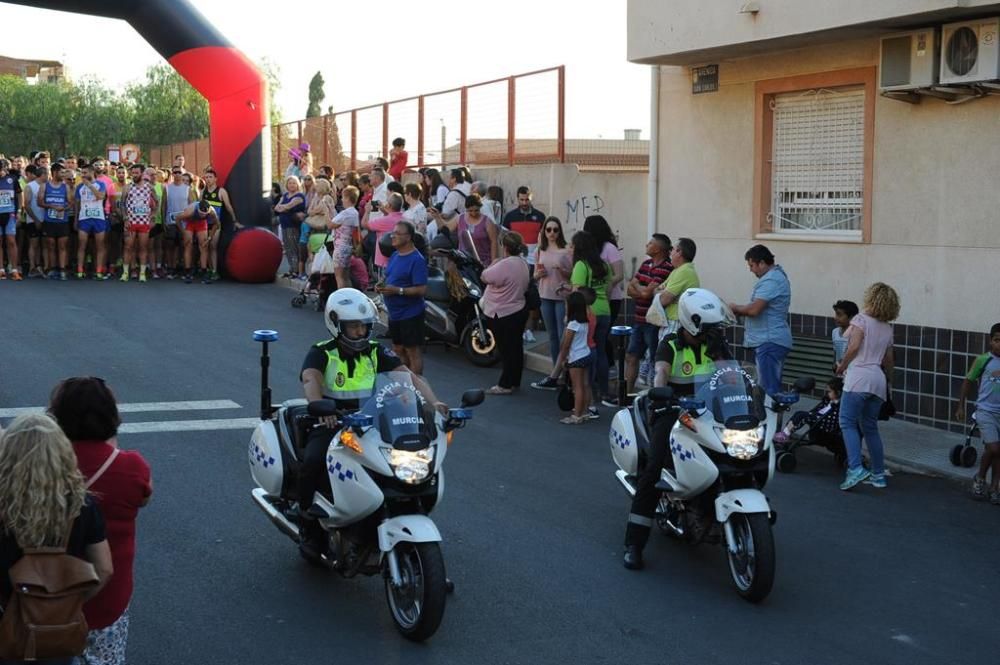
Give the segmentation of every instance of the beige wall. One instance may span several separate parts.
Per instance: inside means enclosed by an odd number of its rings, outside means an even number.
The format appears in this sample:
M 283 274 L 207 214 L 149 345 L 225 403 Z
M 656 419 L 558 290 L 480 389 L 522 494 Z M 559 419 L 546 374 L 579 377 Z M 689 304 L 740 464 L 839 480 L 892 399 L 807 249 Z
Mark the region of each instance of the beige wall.
M 563 222 L 567 240 L 575 230 L 581 230 L 586 216 L 592 214 L 602 214 L 618 234 L 625 259 L 625 271 L 630 272 L 633 258 L 641 262 L 646 241 L 648 178 L 647 172 L 580 171 L 577 166 L 568 164 L 483 168 L 475 169 L 474 178 L 503 187 L 505 194 L 505 210 L 516 207 L 516 189 L 525 184 L 532 188 L 534 206 L 546 214 L 558 217 Z
M 860 301 L 865 286 L 874 281 L 886 281 L 898 289 L 903 300 L 902 322 L 954 329 L 982 330 L 1000 318 L 1000 289 L 996 275 L 1000 260 L 1000 188 L 995 184 L 1000 167 L 1000 97 L 991 97 L 956 106 L 928 98 L 916 106 L 879 97 L 876 101 L 872 230 L 871 244 L 791 241 L 773 238 L 755 240 L 752 227 L 754 100 L 755 80 L 875 65 L 878 59 L 878 39 L 867 39 L 720 63 L 720 91 L 692 96 L 687 68 L 666 67 L 661 69 L 659 229 L 674 237 L 690 234 L 700 245 L 696 263 L 704 285 L 728 299 L 746 301 L 754 282 L 742 258 L 745 250 L 758 241 L 768 245 L 788 272 L 793 285 L 793 312 L 830 316 L 829 304 L 840 297 Z
M 995 8 L 1000 12 L 1000 3 L 990 0 L 757 0 L 760 11 L 755 15 L 738 12 L 749 0 L 628 0 L 628 60 L 645 62 L 677 60 L 669 64 L 694 64 L 685 54 L 690 54 L 692 58 L 712 57 L 712 51 L 739 44 L 746 54 L 746 45 L 784 39 L 801 41 L 806 35 L 858 28 L 864 30 L 879 29 L 878 23 L 895 22 L 897 29 L 901 18 L 936 12 L 935 19 L 955 20 L 961 14 L 969 15 Z M 771 49 L 783 47 L 772 43 Z

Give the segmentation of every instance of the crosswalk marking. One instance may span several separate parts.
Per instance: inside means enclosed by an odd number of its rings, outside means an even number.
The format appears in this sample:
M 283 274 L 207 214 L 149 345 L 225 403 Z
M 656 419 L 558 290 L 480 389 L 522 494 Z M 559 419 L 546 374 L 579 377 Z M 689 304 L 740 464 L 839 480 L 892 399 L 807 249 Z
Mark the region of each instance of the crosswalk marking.
M 179 432 L 252 429 L 260 422 L 259 418 L 235 418 L 231 419 L 179 420 L 171 421 L 160 421 L 129 423 L 123 423 L 119 428 L 119 434 L 138 434 L 172 432 Z
M 200 401 L 148 402 L 138 403 L 126 403 L 118 404 L 119 413 L 136 413 L 182 411 L 234 409 L 242 408 L 239 404 L 231 400 L 202 400 Z M 43 413 L 47 407 L 16 407 L 14 408 L 0 408 L 0 418 L 11 418 L 30 413 Z

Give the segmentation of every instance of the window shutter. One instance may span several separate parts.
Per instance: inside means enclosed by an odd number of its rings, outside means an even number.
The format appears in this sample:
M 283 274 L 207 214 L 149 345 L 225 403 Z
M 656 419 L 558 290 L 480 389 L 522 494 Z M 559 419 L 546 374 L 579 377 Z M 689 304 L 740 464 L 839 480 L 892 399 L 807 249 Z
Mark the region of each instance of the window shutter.
M 863 204 L 865 92 L 860 89 L 817 90 L 776 95 L 771 106 L 773 114 L 772 197 L 769 221 L 775 233 L 814 233 L 860 236 Z

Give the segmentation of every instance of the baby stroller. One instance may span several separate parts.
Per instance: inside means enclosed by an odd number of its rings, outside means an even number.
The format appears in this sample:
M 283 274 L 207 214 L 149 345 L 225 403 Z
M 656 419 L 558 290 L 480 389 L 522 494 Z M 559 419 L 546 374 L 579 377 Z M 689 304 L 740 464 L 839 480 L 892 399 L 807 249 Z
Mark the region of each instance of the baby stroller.
M 313 259 L 309 276 L 298 294 L 291 299 L 291 305 L 296 308 L 300 308 L 308 304 L 314 305 L 316 311 L 323 311 L 326 301 L 330 294 L 338 288 L 334 273 L 332 256 L 333 242 L 327 233 L 323 246 Z
M 977 449 L 973 442 L 973 438 L 979 437 L 978 426 L 974 412 L 971 417 L 971 421 L 968 428 L 964 444 L 957 444 L 950 449 L 949 460 L 953 466 L 968 468 L 973 467 L 976 463 L 978 455 Z
M 777 470 L 784 473 L 793 473 L 797 466 L 796 450 L 805 446 L 817 446 L 825 448 L 833 454 L 838 468 L 846 468 L 847 454 L 841 430 L 838 423 L 839 407 L 835 404 L 830 404 L 826 399 L 808 412 L 797 412 L 792 418 L 793 422 L 808 424 L 808 429 L 794 432 L 788 436 L 786 440 L 780 442 L 776 434 L 774 441 L 777 454 L 775 461 Z

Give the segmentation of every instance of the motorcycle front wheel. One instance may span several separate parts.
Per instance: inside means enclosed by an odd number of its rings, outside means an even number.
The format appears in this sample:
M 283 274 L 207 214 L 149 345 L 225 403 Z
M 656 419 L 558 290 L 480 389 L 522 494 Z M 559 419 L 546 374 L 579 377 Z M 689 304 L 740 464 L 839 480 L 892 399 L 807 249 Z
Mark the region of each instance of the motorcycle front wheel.
M 465 328 L 462 345 L 464 353 L 473 364 L 479 367 L 491 367 L 497 364 L 500 359 L 499 349 L 492 331 L 485 324 L 481 327 L 473 321 Z
M 733 513 L 729 518 L 734 540 L 735 552 L 726 549 L 732 579 L 741 597 L 755 603 L 762 601 L 771 591 L 775 576 L 775 549 L 771 525 L 766 514 L 760 513 L 749 514 Z
M 395 548 L 402 583 L 398 588 L 393 585 L 391 577 L 387 575 L 385 581 L 386 595 L 392 617 L 400 633 L 408 639 L 419 642 L 430 638 L 437 630 L 443 617 L 447 591 L 447 583 L 443 557 L 438 543 L 419 543 L 401 542 Z

